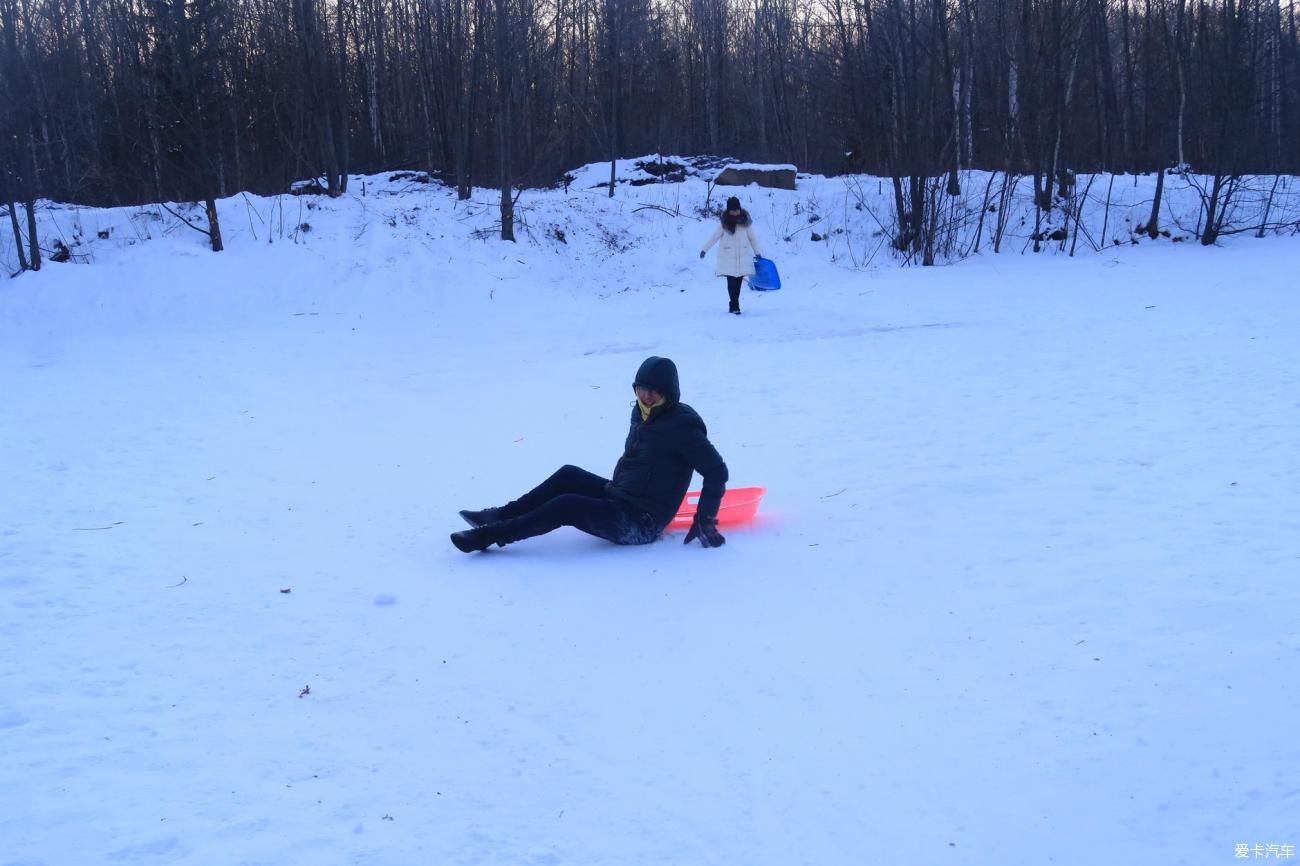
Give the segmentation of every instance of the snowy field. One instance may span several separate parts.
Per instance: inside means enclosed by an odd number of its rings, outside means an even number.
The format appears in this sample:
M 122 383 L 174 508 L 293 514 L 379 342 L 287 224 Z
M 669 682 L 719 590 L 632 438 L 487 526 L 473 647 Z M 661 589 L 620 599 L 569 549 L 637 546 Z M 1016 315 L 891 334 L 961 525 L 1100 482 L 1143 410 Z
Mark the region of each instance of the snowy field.
M 459 864 L 770 866 L 862 864 L 1221 864 L 1295 854 L 1300 842 L 1298 577 L 1300 570 L 1299 238 L 1234 236 L 1214 250 L 1168 240 L 1067 255 L 984 254 L 945 268 L 849 267 L 871 245 L 839 180 L 801 179 L 799 192 L 739 191 L 786 283 L 779 293 L 744 292 L 742 317 L 727 316 L 725 286 L 696 252 L 713 227 L 696 213 L 707 192 L 699 178 L 672 185 L 524 194 L 520 244 L 492 240 L 493 195 L 467 205 L 434 186 L 358 178 L 342 200 L 238 197 L 222 202 L 228 251 L 212 255 L 199 235 L 140 209 L 48 211 L 80 259 L 0 284 L 0 866 L 275 866 Z M 761 518 L 715 550 L 683 546 L 680 532 L 645 548 L 617 548 L 571 530 L 471 556 L 449 545 L 459 509 L 502 504 L 567 462 L 608 474 L 621 451 L 636 367 L 650 353 L 672 357 L 737 486 L 766 485 Z M 801 229 L 811 211 L 847 231 L 819 244 Z

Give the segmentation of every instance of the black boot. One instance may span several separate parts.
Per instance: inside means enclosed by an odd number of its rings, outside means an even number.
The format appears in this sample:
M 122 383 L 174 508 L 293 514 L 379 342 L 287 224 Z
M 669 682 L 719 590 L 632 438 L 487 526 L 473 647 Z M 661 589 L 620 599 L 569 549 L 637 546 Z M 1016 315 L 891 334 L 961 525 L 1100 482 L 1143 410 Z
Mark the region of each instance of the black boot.
M 472 527 L 477 528 L 484 526 L 488 524 L 498 522 L 503 519 L 502 508 L 489 508 L 478 511 L 462 510 L 457 513 Z
M 502 547 L 549 531 L 554 527 L 539 529 L 534 521 L 523 518 L 513 518 L 495 522 L 479 527 L 451 534 L 452 543 L 460 550 L 466 553 L 485 550 L 493 544 Z
M 740 307 L 739 302 L 740 294 L 743 278 L 739 277 L 727 277 L 727 285 L 729 300 L 729 305 L 728 312 L 734 314 L 740 314 Z
M 494 541 L 489 531 L 484 528 L 479 527 L 450 534 L 450 539 L 454 546 L 462 552 L 469 553 L 487 550 Z

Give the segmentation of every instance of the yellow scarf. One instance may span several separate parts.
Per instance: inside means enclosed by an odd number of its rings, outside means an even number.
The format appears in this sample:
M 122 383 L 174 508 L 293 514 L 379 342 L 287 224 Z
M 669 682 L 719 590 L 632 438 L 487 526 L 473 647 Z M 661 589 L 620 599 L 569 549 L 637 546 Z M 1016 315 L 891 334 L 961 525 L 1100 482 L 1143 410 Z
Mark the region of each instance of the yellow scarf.
M 666 398 L 662 397 L 652 405 L 647 405 L 638 398 L 636 402 L 643 421 L 646 421 L 653 410 L 666 402 Z

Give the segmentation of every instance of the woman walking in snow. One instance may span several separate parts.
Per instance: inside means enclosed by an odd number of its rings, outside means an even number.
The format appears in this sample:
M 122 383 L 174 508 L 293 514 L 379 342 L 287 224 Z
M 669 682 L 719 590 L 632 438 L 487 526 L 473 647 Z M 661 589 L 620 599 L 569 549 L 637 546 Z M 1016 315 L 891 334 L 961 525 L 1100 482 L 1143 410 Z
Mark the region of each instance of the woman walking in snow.
M 719 244 L 715 268 L 716 275 L 726 277 L 729 300 L 729 312 L 738 316 L 741 312 L 739 303 L 741 283 L 744 277 L 755 275 L 754 258 L 763 254 L 748 214 L 741 206 L 739 199 L 733 196 L 727 200 L 726 209 L 720 216 L 720 223 L 699 253 L 701 260 L 715 243 Z

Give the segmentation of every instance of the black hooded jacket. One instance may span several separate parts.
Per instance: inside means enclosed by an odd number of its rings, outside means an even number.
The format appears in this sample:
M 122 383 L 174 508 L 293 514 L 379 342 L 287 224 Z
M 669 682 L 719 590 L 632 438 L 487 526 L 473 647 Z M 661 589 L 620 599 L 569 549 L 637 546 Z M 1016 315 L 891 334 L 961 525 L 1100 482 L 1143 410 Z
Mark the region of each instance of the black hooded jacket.
M 641 365 L 634 383 L 658 391 L 666 399 L 643 421 L 639 410 L 634 404 L 624 453 L 617 464 L 607 488 L 608 495 L 633 505 L 654 516 L 661 526 L 666 526 L 677 512 L 688 490 L 693 472 L 698 472 L 704 480 L 697 513 L 705 517 L 715 517 L 728 479 L 728 470 L 722 458 L 708 439 L 705 423 L 691 407 L 680 402 L 680 389 L 676 367 L 670 359 L 651 356 Z

